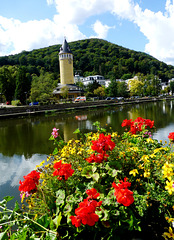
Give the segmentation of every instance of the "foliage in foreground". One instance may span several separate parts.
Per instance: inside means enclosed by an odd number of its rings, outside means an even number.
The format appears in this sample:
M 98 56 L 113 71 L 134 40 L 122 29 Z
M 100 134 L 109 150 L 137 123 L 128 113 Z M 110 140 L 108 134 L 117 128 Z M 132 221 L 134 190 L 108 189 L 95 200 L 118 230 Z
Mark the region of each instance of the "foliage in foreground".
M 153 121 L 146 119 L 138 118 L 134 121 L 130 120 L 124 120 L 122 126 L 128 128 L 121 137 L 115 132 L 106 133 L 105 129 L 100 128 L 98 123 L 95 124 L 98 131 L 95 133 L 89 133 L 82 136 L 79 130 L 75 131 L 81 136 L 79 140 L 72 139 L 66 143 L 59 136 L 58 129 L 54 128 L 50 140 L 54 141 L 56 147 L 52 155 L 48 157 L 46 162 L 43 162 L 24 178 L 20 183 L 19 189 L 21 193 L 21 200 L 26 201 L 21 210 L 17 201 L 13 210 L 7 209 L 7 202 L 11 200 L 11 197 L 5 197 L 0 204 L 0 239 L 84 239 L 122 239 L 130 239 L 137 234 L 142 232 L 144 239 L 174 239 L 172 227 L 173 220 L 172 216 L 174 204 L 173 193 L 174 192 L 173 181 L 174 154 L 172 150 L 172 140 L 174 140 L 174 133 L 169 133 L 170 142 L 168 145 L 151 138 L 151 134 L 147 129 L 147 127 L 153 128 Z

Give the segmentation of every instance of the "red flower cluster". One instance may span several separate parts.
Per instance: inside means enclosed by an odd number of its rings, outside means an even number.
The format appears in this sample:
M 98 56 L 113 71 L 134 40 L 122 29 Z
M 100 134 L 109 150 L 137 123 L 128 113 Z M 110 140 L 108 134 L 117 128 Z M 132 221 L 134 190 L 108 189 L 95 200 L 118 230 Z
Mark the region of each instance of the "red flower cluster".
M 130 182 L 126 182 L 127 180 L 127 178 L 124 178 L 124 181 L 120 180 L 121 181 L 119 182 L 122 183 L 117 185 L 113 182 L 112 186 L 115 188 L 115 192 L 114 194 L 116 197 L 118 203 L 122 204 L 127 207 L 128 206 L 130 206 L 134 201 L 133 192 L 128 189 L 128 187 L 132 186 Z
M 55 168 L 55 171 L 53 172 L 53 176 L 58 176 L 57 178 L 58 180 L 62 180 L 64 178 L 66 181 L 74 172 L 75 171 L 71 168 L 71 164 L 66 164 L 68 163 L 63 164 L 62 161 L 58 161 L 60 162 L 56 162 L 53 167 Z
M 154 121 L 152 121 L 149 119 L 144 119 L 140 117 L 139 116 L 136 120 L 135 118 L 135 121 L 132 121 L 132 119 L 128 120 L 127 119 L 123 120 L 123 121 L 121 126 L 124 127 L 129 127 L 130 129 L 129 133 L 130 131 L 132 134 L 136 134 L 137 132 L 141 132 L 142 130 L 142 126 L 145 126 L 145 130 L 148 127 L 152 128 L 154 125 Z
M 22 177 L 25 179 L 22 183 L 20 179 L 19 184 L 20 184 L 19 188 L 19 191 L 23 192 L 27 192 L 28 194 L 33 193 L 37 191 L 37 185 L 39 184 L 40 174 L 40 173 L 34 170 L 26 176 Z
M 90 163 L 94 162 L 99 163 L 104 162 L 102 161 L 107 161 L 107 159 L 109 156 L 110 155 L 106 154 L 106 151 L 112 151 L 114 149 L 115 145 L 115 144 L 111 139 L 111 135 L 105 136 L 102 132 L 99 136 L 99 139 L 94 141 L 93 139 L 92 143 L 92 147 L 91 145 L 92 150 L 96 151 L 98 153 L 96 156 L 94 152 L 89 158 L 85 159 Z
M 95 140 L 91 141 L 93 145 L 92 146 L 91 148 L 93 148 L 91 149 L 99 153 L 103 153 L 103 151 L 113 150 L 115 146 L 115 144 L 111 139 L 111 135 L 105 136 L 102 132 L 99 136 L 99 139 L 94 141 Z
M 79 206 L 75 211 L 76 216 L 70 216 L 71 221 L 74 226 L 75 224 L 75 227 L 80 227 L 81 225 L 82 224 L 92 226 L 99 220 L 99 216 L 95 213 L 96 209 L 100 210 L 99 207 L 101 206 L 102 202 L 102 201 L 97 202 L 97 201 L 93 199 L 96 199 L 100 194 L 96 192 L 98 191 L 96 189 L 92 188 L 93 189 L 88 189 L 86 192 L 88 196 L 87 198 L 82 201 L 84 202 L 79 203 Z
M 173 141 L 174 141 L 174 132 L 170 132 L 172 133 L 169 133 L 168 138 Z
M 102 153 L 95 155 L 95 153 L 91 154 L 91 156 L 85 160 L 88 161 L 90 163 L 96 162 L 97 163 L 102 163 L 104 159 L 106 161 L 107 161 L 107 157 L 110 155 L 103 153 L 102 155 Z

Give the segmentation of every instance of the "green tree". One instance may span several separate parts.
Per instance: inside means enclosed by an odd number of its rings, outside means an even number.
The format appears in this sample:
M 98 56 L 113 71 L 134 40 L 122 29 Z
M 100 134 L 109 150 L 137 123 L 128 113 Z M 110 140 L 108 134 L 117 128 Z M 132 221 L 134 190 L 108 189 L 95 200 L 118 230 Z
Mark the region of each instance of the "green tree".
M 31 101 L 40 101 L 42 102 L 47 101 L 51 98 L 52 94 L 53 91 L 57 84 L 57 80 L 55 78 L 54 80 L 53 74 L 47 72 L 45 73 L 42 69 L 40 76 L 34 75 L 32 76 L 31 93 Z
M 156 96 L 159 95 L 159 94 L 161 90 L 161 82 L 159 78 L 155 75 L 156 76 L 153 76 L 152 80 L 153 90 L 152 95 Z
M 21 100 L 19 101 L 23 104 L 26 103 L 27 95 L 29 93 L 31 86 L 31 79 L 30 75 L 26 72 L 26 68 L 24 67 L 20 67 L 18 70 L 16 78 L 16 82 L 15 97 L 16 99 Z
M 107 90 L 109 96 L 112 97 L 116 97 L 118 92 L 118 88 L 116 80 L 111 80 L 111 82 L 108 87 Z
M 144 84 L 142 83 L 143 82 L 137 79 L 130 79 L 128 82 L 130 93 L 132 96 L 140 95 L 140 97 L 143 93 L 143 90 Z
M 123 74 L 123 77 L 122 75 L 121 79 L 126 80 L 132 78 L 132 74 L 130 73 L 125 73 L 127 74 Z
M 103 98 L 106 94 L 105 92 L 105 88 L 102 86 L 100 87 L 98 87 L 98 88 L 94 90 L 94 94 L 98 96 Z
M 13 99 L 15 91 L 16 85 L 16 79 L 15 75 L 16 67 L 8 66 L 4 66 L 0 68 L 0 90 L 2 95 L 4 95 L 7 101 L 11 101 Z
M 174 81 L 170 81 L 170 90 L 172 91 L 172 95 L 174 92 Z
M 128 95 L 128 91 L 126 82 L 118 82 L 117 85 L 118 89 L 117 87 L 117 95 L 121 97 L 127 97 Z
M 61 88 L 61 92 L 60 95 L 65 99 L 69 98 L 68 97 L 68 94 L 69 90 L 67 86 L 65 86 Z
M 86 96 L 93 96 L 94 94 L 94 90 L 101 86 L 97 81 L 93 81 L 95 82 L 88 84 L 85 90 L 86 94 Z

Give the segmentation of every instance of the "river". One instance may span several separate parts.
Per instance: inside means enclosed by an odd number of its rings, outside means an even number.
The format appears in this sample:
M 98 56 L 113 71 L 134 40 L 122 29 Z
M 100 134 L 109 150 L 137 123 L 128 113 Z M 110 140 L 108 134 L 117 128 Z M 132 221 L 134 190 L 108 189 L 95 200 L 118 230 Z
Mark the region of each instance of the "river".
M 124 105 L 117 107 L 111 107 L 89 110 L 69 112 L 65 114 L 56 113 L 53 115 L 37 116 L 0 120 L 0 200 L 2 200 L 4 196 L 15 196 L 14 201 L 16 200 L 20 201 L 18 188 L 19 184 L 19 180 L 23 180 L 23 176 L 28 174 L 31 171 L 52 152 L 54 148 L 49 138 L 54 127 L 58 128 L 60 134 L 66 141 L 74 137 L 74 138 L 78 137 L 72 133 L 78 128 L 83 132 L 87 132 L 95 130 L 93 123 L 99 121 L 102 127 L 111 128 L 121 134 L 123 131 L 121 124 L 124 119 L 134 119 L 140 116 L 146 118 L 153 120 L 156 128 L 153 132 L 153 138 L 164 141 L 168 141 L 168 133 L 174 131 L 174 101 L 159 101 L 161 102 L 145 103 L 128 105 Z

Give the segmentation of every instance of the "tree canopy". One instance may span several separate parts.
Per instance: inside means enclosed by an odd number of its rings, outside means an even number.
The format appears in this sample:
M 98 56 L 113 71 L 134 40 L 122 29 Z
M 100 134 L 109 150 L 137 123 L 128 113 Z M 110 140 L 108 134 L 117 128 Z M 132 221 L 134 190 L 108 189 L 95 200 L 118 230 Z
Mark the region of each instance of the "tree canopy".
M 101 39 L 86 39 L 68 43 L 74 56 L 74 72 L 78 71 L 80 70 L 82 75 L 85 76 L 97 74 L 103 75 L 105 78 L 116 79 L 122 78 L 124 79 L 129 78 L 138 73 L 143 73 L 144 75 L 151 74 L 157 75 L 162 81 L 166 81 L 174 76 L 174 66 L 168 65 L 143 52 L 139 52 L 125 48 L 120 46 Z M 44 69 L 45 72 L 49 72 L 54 74 L 54 78 L 58 78 L 59 74 L 59 50 L 61 45 L 54 45 L 49 47 L 38 49 L 31 51 L 24 51 L 18 54 L 2 57 L 0 57 L 0 67 L 2 66 L 9 65 L 26 66 L 28 72 L 31 74 L 35 73 L 35 74 L 39 75 L 40 69 Z
M 117 45 L 104 40 L 94 38 L 96 39 L 87 39 L 68 43 L 74 56 L 74 72 L 80 72 L 82 76 L 97 75 L 99 74 L 112 81 L 116 79 L 121 79 L 125 80 L 133 77 L 137 74 L 144 87 L 142 95 L 156 95 L 160 92 L 159 81 L 160 79 L 165 82 L 174 77 L 174 66 L 168 65 L 145 53 L 131 50 Z M 59 53 L 60 45 L 54 45 L 49 47 L 38 49 L 31 51 L 23 51 L 18 54 L 8 56 L 0 57 L 0 90 L 1 96 L 4 96 L 7 101 L 18 98 L 24 103 L 24 93 L 27 92 L 28 98 L 31 91 L 31 99 L 45 99 L 50 97 L 50 93 L 53 87 L 60 81 L 59 62 Z M 109 95 L 111 96 L 127 94 L 124 90 L 124 83 L 119 83 L 114 88 L 109 90 Z M 89 96 L 93 95 L 94 90 L 101 86 L 95 83 L 87 87 L 86 91 Z M 39 84 L 43 81 L 43 84 Z

